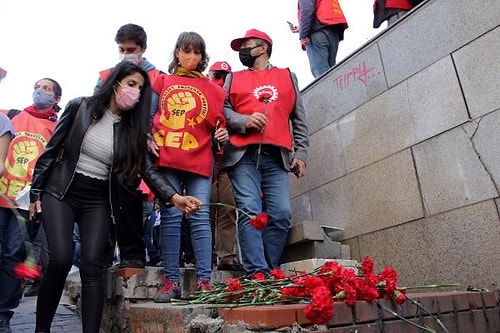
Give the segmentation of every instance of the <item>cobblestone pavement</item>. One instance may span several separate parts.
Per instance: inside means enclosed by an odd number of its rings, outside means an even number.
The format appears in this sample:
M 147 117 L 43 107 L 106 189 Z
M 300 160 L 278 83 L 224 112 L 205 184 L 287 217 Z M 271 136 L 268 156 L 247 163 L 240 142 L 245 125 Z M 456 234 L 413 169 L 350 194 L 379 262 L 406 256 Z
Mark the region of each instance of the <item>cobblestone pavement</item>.
M 33 333 L 35 330 L 35 314 L 37 297 L 23 297 L 18 307 L 14 310 L 15 313 L 10 323 L 12 333 Z M 63 296 L 56 312 L 51 330 L 51 333 L 65 333 L 70 332 L 77 333 L 82 331 L 82 324 L 80 319 L 74 310 L 74 306 L 69 305 L 66 298 Z

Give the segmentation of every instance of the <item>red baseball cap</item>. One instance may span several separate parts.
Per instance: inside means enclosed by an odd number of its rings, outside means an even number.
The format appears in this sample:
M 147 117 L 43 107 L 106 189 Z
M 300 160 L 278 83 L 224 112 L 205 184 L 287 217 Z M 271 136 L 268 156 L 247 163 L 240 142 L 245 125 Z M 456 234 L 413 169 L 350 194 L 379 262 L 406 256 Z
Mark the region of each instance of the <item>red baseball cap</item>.
M 244 37 L 239 38 L 235 39 L 230 43 L 231 47 L 234 51 L 238 51 L 245 40 L 251 38 L 256 38 L 261 39 L 267 41 L 271 46 L 272 44 L 272 39 L 265 33 L 256 29 L 250 29 L 245 33 Z
M 227 62 L 223 61 L 218 61 L 220 62 L 215 62 L 209 69 L 209 71 L 224 71 L 228 73 L 231 73 L 231 67 Z

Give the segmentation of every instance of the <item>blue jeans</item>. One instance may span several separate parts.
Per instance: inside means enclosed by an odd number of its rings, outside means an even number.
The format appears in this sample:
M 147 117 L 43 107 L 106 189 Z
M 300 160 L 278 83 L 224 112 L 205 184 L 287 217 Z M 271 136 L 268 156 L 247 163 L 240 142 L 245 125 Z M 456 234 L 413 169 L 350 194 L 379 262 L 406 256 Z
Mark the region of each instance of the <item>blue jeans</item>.
M 15 265 L 25 260 L 26 252 L 24 245 L 24 238 L 20 226 L 16 217 L 10 208 L 5 208 L 1 207 L 0 210 L 0 320 L 9 320 L 14 312 L 10 310 L 17 307 L 22 296 L 22 280 L 17 278 L 13 273 Z
M 143 202 L 143 210 L 144 232 L 144 240 L 146 248 L 147 255 L 149 259 L 147 260 L 151 261 L 155 260 L 160 257 L 160 252 L 153 243 L 153 233 L 154 225 L 156 220 L 157 214 L 156 210 L 154 209 L 155 203 L 154 201 L 150 202 L 145 200 Z
M 338 27 L 332 26 L 328 26 L 312 33 L 310 39 L 310 44 L 306 46 L 306 51 L 309 61 L 311 72 L 315 78 L 318 78 L 336 64 L 336 57 L 340 38 L 338 30 Z
M 227 170 L 232 182 L 236 206 L 252 215 L 257 215 L 263 211 L 267 213 L 269 218 L 267 226 L 260 231 L 251 226 L 249 217 L 244 214 L 238 213 L 238 235 L 243 267 L 248 276 L 258 272 L 269 274 L 270 270 L 279 267 L 282 254 L 287 239 L 291 216 L 291 211 L 289 197 L 289 173 L 284 169 L 279 149 L 264 145 L 259 160 L 259 166 L 257 170 L 257 150 L 255 146 L 250 146 L 240 161 Z
M 161 222 L 160 226 L 161 240 L 161 244 L 165 277 L 175 282 L 180 282 L 179 260 L 181 237 L 181 229 L 183 214 L 180 210 L 173 206 L 169 207 L 162 203 L 160 204 L 161 213 Z M 192 214 L 187 217 L 190 227 L 192 244 L 195 258 L 196 280 L 210 280 L 211 274 L 212 236 L 210 224 L 209 206 L 203 206 L 196 213 Z M 187 195 L 195 196 L 204 203 L 209 203 L 211 191 L 211 177 L 208 178 L 188 172 L 167 168 L 160 168 L 165 177 L 174 187 L 178 193 L 183 193 L 184 188 Z

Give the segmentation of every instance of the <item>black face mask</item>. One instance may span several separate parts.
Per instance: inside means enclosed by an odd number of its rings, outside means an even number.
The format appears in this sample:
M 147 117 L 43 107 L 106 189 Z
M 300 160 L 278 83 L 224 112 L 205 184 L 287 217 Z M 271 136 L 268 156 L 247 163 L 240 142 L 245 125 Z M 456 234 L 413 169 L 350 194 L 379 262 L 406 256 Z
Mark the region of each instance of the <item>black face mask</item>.
M 242 64 L 247 67 L 252 68 L 255 62 L 255 60 L 261 55 L 256 56 L 252 56 L 251 54 L 251 50 L 255 48 L 260 46 L 261 45 L 256 45 L 258 46 L 241 48 L 239 51 L 239 58 Z

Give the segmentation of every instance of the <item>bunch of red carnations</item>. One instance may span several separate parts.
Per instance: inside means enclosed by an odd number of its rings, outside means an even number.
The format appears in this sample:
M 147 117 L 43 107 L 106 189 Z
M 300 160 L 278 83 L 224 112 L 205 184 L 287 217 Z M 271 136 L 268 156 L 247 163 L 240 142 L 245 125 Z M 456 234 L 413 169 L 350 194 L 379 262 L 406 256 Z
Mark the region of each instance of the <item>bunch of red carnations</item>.
M 212 290 L 195 293 L 188 303 L 193 304 L 221 304 L 225 307 L 236 307 L 254 305 L 264 305 L 297 303 L 307 304 L 304 309 L 306 317 L 314 324 L 325 324 L 332 318 L 335 301 L 342 301 L 354 307 L 357 300 L 372 302 L 380 298 L 391 298 L 398 304 L 402 304 L 406 300 L 404 288 L 399 288 L 397 281 L 397 272 L 390 266 L 385 267 L 381 273 L 374 273 L 374 263 L 369 257 L 365 257 L 357 272 L 354 268 L 347 268 L 332 260 L 325 263 L 319 268 L 310 273 L 302 272 L 296 272 L 288 276 L 278 269 L 271 270 L 270 275 L 266 276 L 262 273 L 256 273 L 250 277 L 230 278 L 223 284 L 214 286 Z

